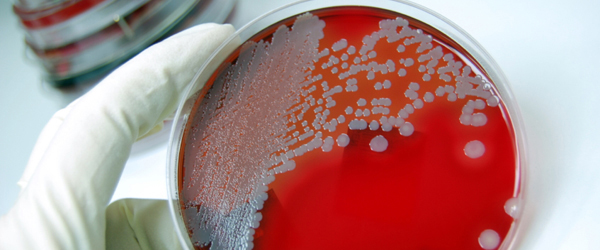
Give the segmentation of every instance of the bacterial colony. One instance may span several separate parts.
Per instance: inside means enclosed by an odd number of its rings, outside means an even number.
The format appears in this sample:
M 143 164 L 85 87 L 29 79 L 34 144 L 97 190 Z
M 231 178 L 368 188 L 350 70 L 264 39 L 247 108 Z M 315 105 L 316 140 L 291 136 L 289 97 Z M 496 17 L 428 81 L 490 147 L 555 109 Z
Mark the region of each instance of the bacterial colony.
M 247 42 L 241 46 L 237 59 L 229 64 L 216 76 L 212 86 L 196 105 L 187 137 L 182 189 L 183 214 L 192 240 L 197 248 L 224 249 L 253 249 L 256 230 L 265 215 L 260 212 L 269 197 L 267 190 L 278 176 L 304 166 L 296 165 L 297 160 L 311 156 L 315 151 L 328 152 L 342 149 L 352 143 L 349 131 L 378 131 L 382 134 L 370 137 L 369 148 L 372 152 L 385 153 L 391 142 L 386 139 L 385 133 L 396 133 L 408 139 L 421 129 L 415 119 L 427 105 L 445 105 L 461 102 L 461 112 L 453 119 L 464 128 L 486 127 L 490 118 L 484 111 L 495 110 L 499 114 L 503 104 L 494 87 L 470 60 L 418 28 L 411 27 L 408 20 L 402 18 L 384 19 L 378 22 L 379 29 L 363 34 L 360 43 L 337 37 L 327 48 L 322 45 L 328 38 L 323 30 L 329 24 L 315 15 L 307 13 L 294 18 L 293 25 L 279 25 L 268 39 Z M 487 228 L 471 239 L 483 249 L 496 249 L 503 239 L 506 229 L 500 235 L 495 228 Z M 476 138 L 462 144 L 463 157 L 476 160 L 488 153 L 489 146 Z M 506 197 L 505 212 L 514 217 L 518 208 L 516 198 Z

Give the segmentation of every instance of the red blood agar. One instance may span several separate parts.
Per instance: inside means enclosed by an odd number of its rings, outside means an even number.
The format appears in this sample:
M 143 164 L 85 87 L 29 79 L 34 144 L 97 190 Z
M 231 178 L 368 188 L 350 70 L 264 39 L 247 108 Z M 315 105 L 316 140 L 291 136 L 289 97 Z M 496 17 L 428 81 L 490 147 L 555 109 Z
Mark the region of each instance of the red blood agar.
M 271 57 L 278 41 L 275 34 L 279 28 L 291 33 L 303 27 L 295 17 L 283 21 L 257 34 L 249 45 L 241 46 L 213 76 L 192 110 L 182 141 L 180 160 L 180 199 L 186 225 L 195 247 L 204 250 L 216 245 L 233 248 L 227 237 L 241 237 L 241 246 L 262 249 L 481 249 L 479 238 L 483 231 L 491 229 L 504 241 L 514 220 L 504 211 L 504 204 L 518 192 L 518 170 L 514 131 L 505 107 L 495 88 L 476 61 L 452 39 L 422 22 L 388 11 L 371 8 L 344 7 L 312 11 L 310 17 L 320 20 L 312 24 L 324 24 L 317 48 L 319 55 L 312 66 L 304 67 L 306 84 L 299 88 L 298 102 L 276 117 L 285 116 L 289 129 L 280 138 L 287 138 L 288 146 L 274 149 L 267 159 L 277 162 L 260 172 L 256 168 L 231 164 L 242 158 L 252 158 L 242 147 L 256 147 L 255 142 L 241 140 L 265 123 L 235 107 L 244 101 L 235 91 L 243 92 L 255 85 L 235 80 L 239 72 L 231 69 L 255 63 L 271 69 L 258 80 L 246 75 L 247 81 L 266 81 L 261 98 L 271 101 L 269 94 L 278 93 L 269 81 L 279 81 L 277 72 L 286 70 L 278 65 L 264 66 L 269 60 L 259 61 L 261 41 Z M 268 184 L 262 190 L 260 183 L 248 189 L 234 181 L 253 179 L 254 169 L 262 174 L 256 179 Z M 238 208 L 250 204 L 258 213 L 249 219 L 237 214 Z M 265 110 L 277 110 L 278 105 L 267 102 L 253 108 L 257 117 Z M 394 40 L 389 31 L 382 32 L 390 22 L 396 35 L 411 31 L 416 33 Z M 370 142 L 381 135 L 387 143 L 375 150 Z M 239 148 L 218 151 L 215 143 L 231 144 Z M 255 54 L 251 63 L 242 58 L 250 47 Z M 203 165 L 207 157 L 215 157 L 218 167 Z M 306 53 L 284 55 L 286 60 L 296 60 Z M 241 227 L 239 231 L 224 229 L 225 222 L 231 227 Z M 247 223 L 226 222 L 232 217 Z M 337 85 L 343 89 L 328 96 Z M 341 133 L 348 136 L 349 144 L 344 143 Z M 270 174 L 274 176 L 274 182 L 264 181 Z M 219 222 L 210 218 L 218 213 Z M 235 130 L 236 122 L 245 123 Z M 259 205 L 249 197 L 258 197 Z M 285 41 L 284 46 L 297 41 Z M 341 147 L 334 141 L 339 137 Z M 249 234 L 241 236 L 233 231 Z

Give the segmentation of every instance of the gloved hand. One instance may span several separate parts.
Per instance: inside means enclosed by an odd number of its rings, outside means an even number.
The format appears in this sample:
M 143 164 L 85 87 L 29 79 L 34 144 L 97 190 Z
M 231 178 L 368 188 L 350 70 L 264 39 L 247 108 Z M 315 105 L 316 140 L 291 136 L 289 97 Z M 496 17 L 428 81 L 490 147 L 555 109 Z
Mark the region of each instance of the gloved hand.
M 175 35 L 147 49 L 113 72 L 88 93 L 55 114 L 43 130 L 32 153 L 24 174 L 19 183 L 22 190 L 13 208 L 0 219 L 0 249 L 102 249 L 106 248 L 141 249 L 175 249 L 181 247 L 175 236 L 166 201 L 127 200 L 114 203 L 107 207 L 129 154 L 132 145 L 136 140 L 149 133 L 176 109 L 195 73 L 208 57 L 235 30 L 229 25 L 204 24 L 192 28 Z

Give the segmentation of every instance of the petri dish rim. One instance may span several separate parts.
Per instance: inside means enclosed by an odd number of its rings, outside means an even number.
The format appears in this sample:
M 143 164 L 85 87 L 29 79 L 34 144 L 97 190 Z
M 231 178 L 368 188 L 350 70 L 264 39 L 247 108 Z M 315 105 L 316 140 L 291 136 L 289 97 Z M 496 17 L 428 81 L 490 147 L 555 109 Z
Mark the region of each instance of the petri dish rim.
M 168 146 L 167 161 L 167 190 L 169 207 L 175 230 L 180 242 L 184 248 L 194 249 L 188 235 L 183 220 L 179 198 L 178 181 L 181 176 L 178 172 L 180 157 L 180 147 L 189 114 L 202 89 L 208 89 L 204 85 L 209 79 L 217 68 L 241 44 L 267 28 L 285 19 L 308 12 L 326 8 L 348 6 L 377 8 L 398 13 L 417 20 L 433 28 L 449 38 L 462 48 L 490 79 L 503 102 L 507 119 L 512 122 L 508 125 L 514 134 L 515 158 L 515 186 L 513 195 L 519 199 L 519 208 L 518 213 L 506 237 L 497 249 L 512 249 L 519 240 L 520 231 L 524 228 L 519 217 L 527 203 L 525 190 L 527 171 L 527 165 L 526 138 L 523 121 L 518 106 L 510 88 L 508 81 L 497 64 L 485 49 L 472 37 L 460 27 L 441 15 L 421 5 L 405 0 L 374 0 L 367 2 L 359 0 L 330 0 L 326 1 L 308 0 L 303 0 L 281 6 L 258 17 L 242 27 L 223 42 L 211 55 L 198 71 L 185 92 L 188 98 L 181 101 L 175 114 Z

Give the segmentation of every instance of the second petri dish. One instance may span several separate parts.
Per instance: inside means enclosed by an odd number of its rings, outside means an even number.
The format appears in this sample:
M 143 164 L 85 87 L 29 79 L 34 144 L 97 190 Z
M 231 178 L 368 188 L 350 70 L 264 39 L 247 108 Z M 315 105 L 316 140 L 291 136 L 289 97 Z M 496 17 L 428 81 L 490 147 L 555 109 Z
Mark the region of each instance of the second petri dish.
M 522 142 L 514 104 L 497 68 L 475 45 L 460 39 L 461 30 L 450 31 L 437 23 L 447 23 L 415 5 L 389 1 L 376 1 L 367 5 L 327 4 L 317 7 L 304 3 L 281 9 L 244 28 L 253 32 L 248 38 L 239 33 L 244 42 L 227 57 L 216 70 L 202 72 L 196 86 L 206 85 L 196 94 L 195 102 L 181 105 L 171 151 L 173 161 L 170 178 L 174 217 L 184 242 L 198 249 L 509 249 L 513 240 L 522 203 L 521 184 Z M 278 14 L 285 16 L 290 9 L 299 12 L 278 20 Z M 261 21 L 271 24 L 259 29 Z

